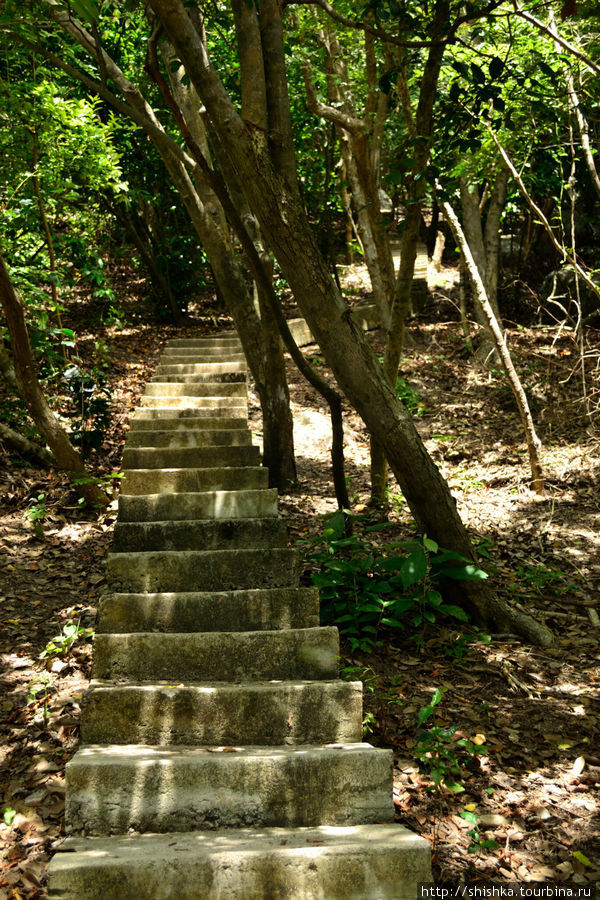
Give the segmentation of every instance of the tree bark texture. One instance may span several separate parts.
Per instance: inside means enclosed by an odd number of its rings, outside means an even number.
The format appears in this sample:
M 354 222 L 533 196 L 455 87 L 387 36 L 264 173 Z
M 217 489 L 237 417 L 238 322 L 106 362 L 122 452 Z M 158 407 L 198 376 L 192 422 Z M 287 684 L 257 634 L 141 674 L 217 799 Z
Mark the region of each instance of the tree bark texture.
M 442 545 L 473 559 L 473 549 L 447 484 L 427 452 L 409 415 L 396 398 L 362 332 L 342 298 L 320 253 L 298 193 L 286 178 L 277 171 L 264 134 L 245 124 L 239 116 L 209 60 L 206 49 L 192 25 L 181 0 L 150 0 L 199 94 L 242 185 L 251 206 L 312 331 L 344 392 L 385 451 L 391 466 L 419 526 Z M 463 587 L 465 605 L 476 611 L 480 620 L 504 624 L 516 615 L 482 583 L 466 582 Z M 519 630 L 538 642 L 551 642 L 550 633 L 525 616 Z M 283 57 L 283 46 L 276 50 Z
M 67 435 L 47 403 L 37 378 L 34 360 L 21 301 L 10 279 L 8 271 L 0 252 L 0 299 L 11 338 L 16 378 L 20 394 L 28 410 L 40 433 L 54 455 L 56 462 L 67 474 L 82 497 L 91 504 L 104 505 L 108 504 L 108 496 L 91 480 L 80 455 L 71 444 Z
M 464 258 L 467 271 L 473 287 L 476 302 L 479 306 L 497 353 L 502 363 L 519 411 L 525 435 L 529 455 L 533 487 L 540 494 L 544 494 L 544 481 L 540 457 L 541 443 L 536 433 L 527 398 L 511 358 L 506 341 L 506 336 L 499 325 L 485 291 L 485 287 L 478 268 L 471 252 L 468 242 L 457 217 L 449 203 L 443 201 L 442 206 L 447 221 Z

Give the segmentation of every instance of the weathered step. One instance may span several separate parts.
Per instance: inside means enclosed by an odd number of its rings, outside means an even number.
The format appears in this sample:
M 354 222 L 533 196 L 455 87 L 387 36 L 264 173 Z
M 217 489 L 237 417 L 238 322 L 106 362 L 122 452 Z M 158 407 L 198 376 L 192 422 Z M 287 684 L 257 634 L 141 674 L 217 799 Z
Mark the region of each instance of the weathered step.
M 247 402 L 246 397 L 214 396 L 201 396 L 173 395 L 159 396 L 143 395 L 140 399 L 141 406 L 145 408 L 160 409 L 184 408 L 189 409 L 207 409 L 211 415 L 227 414 L 236 415 L 228 410 L 239 409 L 241 415 L 246 410 Z M 216 412 L 216 409 L 226 411 L 223 413 Z
M 289 829 L 229 829 L 165 835 L 131 835 L 106 838 L 67 838 L 50 863 L 49 900 L 112 900 L 118 896 L 120 900 L 218 900 L 339 900 L 414 900 L 419 894 L 418 884 L 431 883 L 430 847 L 427 841 L 397 824 Z
M 155 371 L 156 375 L 168 375 L 172 374 L 187 375 L 191 374 L 203 377 L 209 380 L 219 380 L 223 379 L 238 380 L 238 375 L 245 379 L 247 369 L 245 361 L 210 363 L 173 363 L 165 361 L 166 362 L 160 362 Z
M 120 682 L 192 681 L 305 680 L 331 680 L 337 677 L 339 642 L 337 629 L 330 627 L 252 632 L 95 634 L 94 643 L 93 674 L 96 679 Z
M 234 467 L 258 467 L 260 462 L 260 452 L 258 447 L 248 444 L 244 446 L 176 447 L 165 448 L 139 447 L 132 447 L 127 444 L 123 449 L 122 465 L 125 470 L 138 469 L 156 469 Z
M 81 721 L 81 741 L 87 744 L 147 744 L 159 746 L 194 745 L 256 745 L 275 746 L 360 741 L 362 736 L 362 686 L 360 682 L 308 682 L 244 683 L 240 684 L 214 683 L 175 685 L 158 684 L 152 685 L 122 685 L 93 681 L 84 697 Z
M 161 366 L 155 370 L 155 375 L 150 378 L 150 383 L 193 384 L 217 383 L 236 384 L 246 384 L 246 372 L 206 373 L 185 373 L 161 371 Z
M 137 407 L 130 421 L 130 430 L 188 430 L 226 430 L 239 429 L 248 430 L 247 415 L 239 416 L 207 414 L 209 411 L 189 409 L 175 410 L 166 410 L 143 408 Z
M 101 599 L 95 633 L 168 632 L 227 632 L 311 628 L 319 625 L 319 600 L 317 588 L 311 587 L 277 588 L 208 592 L 118 593 L 106 595 Z
M 232 381 L 226 382 L 221 381 L 217 382 L 202 382 L 195 384 L 180 384 L 168 382 L 162 383 L 148 383 L 145 390 L 145 396 L 160 397 L 196 397 L 219 398 L 219 403 L 223 397 L 232 397 L 247 398 L 247 387 L 244 381 Z
M 135 469 L 125 470 L 121 486 L 121 495 L 142 495 L 152 493 L 159 493 L 248 490 L 267 488 L 268 482 L 268 470 L 262 467 L 231 466 L 230 467 L 152 469 Z
M 232 333 L 228 335 L 210 335 L 198 337 L 182 338 L 174 338 L 168 341 L 166 347 L 183 346 L 189 347 L 206 346 L 236 346 L 241 347 L 241 341 L 237 334 Z
M 107 579 L 112 588 L 126 592 L 191 591 L 249 589 L 253 587 L 296 587 L 299 580 L 299 560 L 296 550 L 276 548 L 265 553 L 264 549 L 199 550 L 110 553 L 107 557 Z
M 209 550 L 240 548 L 280 548 L 286 546 L 286 526 L 282 520 L 273 517 L 237 519 L 142 522 L 116 522 L 111 550 L 115 552 Z
M 302 745 L 299 749 L 270 747 L 170 749 L 136 745 L 91 746 L 80 749 L 67 765 L 65 822 L 68 833 L 105 834 L 133 831 L 174 832 L 237 826 L 273 826 L 294 827 L 392 822 L 394 813 L 390 785 L 392 774 L 392 751 L 375 749 L 367 744 L 335 744 L 324 746 Z
M 175 521 L 208 518 L 226 519 L 237 518 L 251 518 L 277 516 L 278 512 L 277 502 L 278 498 L 277 489 L 266 489 L 258 490 L 220 490 L 189 493 L 171 493 L 124 496 L 120 494 L 118 502 L 119 520 L 123 522 L 171 520 Z
M 247 429 L 216 429 L 212 430 L 182 429 L 169 430 L 143 429 L 138 428 L 128 433 L 126 441 L 126 448 L 165 447 L 163 448 L 246 446 L 251 444 L 252 438 L 251 432 Z
M 241 350 L 224 350 L 220 348 L 213 350 L 199 348 L 195 349 L 174 348 L 171 350 L 167 349 L 161 354 L 160 361 L 161 364 L 194 363 L 225 363 L 229 364 L 239 362 L 245 362 L 245 356 Z

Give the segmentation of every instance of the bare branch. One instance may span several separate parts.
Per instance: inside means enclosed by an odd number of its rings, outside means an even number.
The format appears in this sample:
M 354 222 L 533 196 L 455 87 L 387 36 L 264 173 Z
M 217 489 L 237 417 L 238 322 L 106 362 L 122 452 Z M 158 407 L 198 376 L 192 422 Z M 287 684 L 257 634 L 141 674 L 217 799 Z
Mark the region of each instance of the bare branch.
M 541 32 L 545 34 L 557 43 L 570 53 L 585 63 L 585 65 L 597 74 L 600 74 L 600 66 L 593 61 L 588 56 L 550 27 L 519 6 L 518 0 L 514 4 L 516 13 L 522 18 L 534 26 Z
M 319 116 L 330 121 L 349 132 L 356 134 L 364 134 L 369 128 L 369 124 L 367 120 L 358 118 L 350 115 L 337 108 L 322 103 L 317 97 L 315 89 L 312 81 L 312 71 L 309 63 L 305 62 L 303 66 L 303 71 L 307 97 L 307 106 L 310 111 Z

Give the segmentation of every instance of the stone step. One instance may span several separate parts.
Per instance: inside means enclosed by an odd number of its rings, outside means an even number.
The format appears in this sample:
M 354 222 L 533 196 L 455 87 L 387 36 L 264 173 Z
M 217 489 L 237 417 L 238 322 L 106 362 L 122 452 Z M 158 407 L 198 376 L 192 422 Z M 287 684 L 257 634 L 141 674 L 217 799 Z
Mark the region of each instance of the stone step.
M 116 522 L 111 550 L 115 552 L 209 550 L 243 548 L 251 549 L 285 547 L 287 542 L 287 530 L 283 520 L 274 517 L 268 518 L 227 519 L 215 520 L 206 519 L 179 521 L 137 522 L 132 523 Z
M 160 355 L 160 364 L 195 363 L 226 363 L 245 362 L 245 356 L 241 350 L 226 350 L 219 348 L 213 350 L 200 348 L 193 349 L 179 348 L 167 349 Z
M 150 383 L 146 385 L 144 397 L 193 397 L 218 398 L 219 404 L 224 397 L 238 397 L 247 400 L 247 387 L 245 381 L 226 381 L 191 383 L 185 383 L 179 384 L 168 381 L 163 383 Z
M 222 410 L 217 414 L 204 410 L 185 409 L 177 410 L 166 410 L 143 408 L 139 407 L 134 410 L 130 423 L 130 431 L 139 430 L 196 430 L 248 430 L 247 414 L 241 415 L 221 415 Z
M 224 681 L 281 680 L 329 680 L 337 678 L 339 639 L 336 627 L 250 632 L 96 634 L 94 640 L 93 677 L 100 680 L 136 682 Z
M 132 835 L 103 838 L 69 838 L 61 845 L 50 866 L 49 900 L 139 900 L 285 900 L 414 900 L 419 894 L 418 884 L 432 883 L 429 843 L 400 825 L 379 824 L 289 829 L 227 829 L 163 835 Z
M 170 749 L 136 745 L 91 746 L 80 749 L 67 765 L 65 818 L 67 833 L 104 835 L 132 831 L 163 833 L 230 827 L 302 827 L 392 822 L 394 814 L 390 785 L 392 774 L 392 751 L 375 749 L 367 744 L 335 744 L 322 746 L 303 745 L 298 748 L 263 747 L 185 748 Z
M 166 493 L 125 496 L 120 494 L 118 502 L 119 520 L 123 522 L 143 522 L 169 520 L 177 521 L 206 518 L 224 519 L 269 517 L 278 515 L 278 490 L 266 488 L 261 490 L 221 490 L 170 494 Z
M 122 461 L 122 466 L 125 470 L 140 469 L 209 468 L 236 467 L 257 468 L 260 463 L 260 452 L 258 447 L 250 444 L 239 446 L 178 447 L 163 448 L 141 447 L 131 447 L 127 443 L 123 450 Z
M 311 628 L 319 625 L 319 600 L 317 588 L 312 587 L 294 588 L 270 588 L 232 591 L 200 592 L 124 593 L 107 594 L 101 599 L 95 633 L 166 632 L 227 632 Z
M 297 587 L 299 579 L 299 560 L 296 550 L 274 548 L 267 555 L 263 549 L 194 550 L 112 553 L 107 554 L 107 579 L 112 589 L 123 592 L 192 591 L 249 589 L 253 587 Z
M 86 744 L 146 744 L 159 746 L 204 745 L 262 745 L 266 746 L 358 742 L 362 739 L 362 685 L 358 682 L 330 681 L 306 682 L 244 683 L 240 684 L 210 683 L 177 685 L 155 684 L 115 684 L 93 680 L 84 696 L 81 720 L 81 741 Z
M 218 396 L 199 396 L 173 395 L 159 396 L 143 395 L 140 399 L 140 403 L 143 408 L 158 409 L 207 409 L 207 415 L 217 416 L 222 415 L 245 415 L 247 407 L 247 396 L 242 397 Z M 231 410 L 240 410 L 237 413 Z
M 249 446 L 253 437 L 248 429 L 225 429 L 203 430 L 182 429 L 170 430 L 142 429 L 138 428 L 128 433 L 126 441 L 126 448 L 147 448 L 151 447 L 172 448 L 179 448 Z
M 187 375 L 192 374 L 204 377 L 208 380 L 239 380 L 234 376 L 243 376 L 245 379 L 247 369 L 245 361 L 204 363 L 174 363 L 166 362 L 160 362 L 155 371 L 155 375 L 168 375 L 172 374 L 181 375 Z
M 204 373 L 185 373 L 161 371 L 159 366 L 155 371 L 155 375 L 150 378 L 150 384 L 157 383 L 186 384 L 222 383 L 225 384 L 246 384 L 246 372 Z
M 167 342 L 166 347 L 185 346 L 185 347 L 206 346 L 236 346 L 241 347 L 241 341 L 237 334 L 232 333 L 228 335 L 215 335 L 186 338 L 175 338 L 171 339 Z
M 153 469 L 135 469 L 125 470 L 121 485 L 121 495 L 141 495 L 153 493 L 182 493 L 212 491 L 255 490 L 268 487 L 268 470 L 262 467 L 231 466 L 231 467 Z M 165 516 L 165 520 L 171 517 Z

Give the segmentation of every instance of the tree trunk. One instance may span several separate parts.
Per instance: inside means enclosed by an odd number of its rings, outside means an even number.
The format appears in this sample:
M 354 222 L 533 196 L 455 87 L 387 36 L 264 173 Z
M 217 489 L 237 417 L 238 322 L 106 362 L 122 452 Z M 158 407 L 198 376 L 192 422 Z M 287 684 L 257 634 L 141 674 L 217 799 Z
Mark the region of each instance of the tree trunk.
M 1 423 L 0 424 L 0 441 L 18 452 L 20 456 L 31 461 L 38 466 L 49 467 L 56 465 L 56 459 L 49 451 L 28 439 L 13 429 Z
M 538 493 L 544 495 L 544 482 L 541 463 L 539 457 L 541 443 L 536 433 L 526 395 L 512 361 L 506 342 L 506 336 L 499 324 L 486 294 L 484 284 L 459 221 L 449 203 L 443 201 L 442 206 L 445 216 L 464 257 L 465 263 L 475 294 L 475 299 L 492 339 L 495 350 L 503 365 L 520 414 L 528 448 L 533 486 Z
M 81 457 L 71 444 L 66 433 L 49 407 L 40 387 L 35 370 L 35 365 L 21 301 L 11 281 L 0 251 L 0 297 L 11 339 L 15 368 L 15 372 L 20 394 L 40 433 L 50 448 L 58 464 L 67 474 L 79 493 L 89 504 L 104 505 L 108 504 L 108 497 L 97 485 L 88 474 Z
M 319 251 L 298 191 L 275 169 L 265 136 L 241 120 L 209 60 L 205 48 L 191 23 L 181 0 L 151 0 L 151 4 L 162 22 L 205 106 L 236 171 L 251 206 L 311 329 L 343 390 L 374 436 L 383 447 L 405 497 L 420 527 L 442 545 L 473 559 L 474 551 L 447 484 L 428 454 L 409 415 L 397 399 L 372 352 L 361 329 L 343 300 Z M 501 604 L 485 584 L 467 581 L 463 587 L 463 600 L 483 622 L 496 622 L 505 627 L 509 621 L 538 643 L 551 643 L 552 635 L 528 617 L 518 615 L 505 604 Z M 276 51 L 283 57 L 283 46 Z

